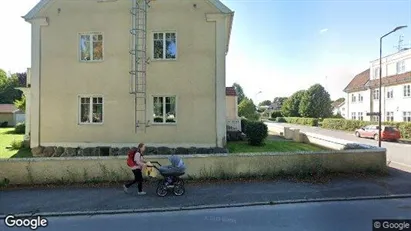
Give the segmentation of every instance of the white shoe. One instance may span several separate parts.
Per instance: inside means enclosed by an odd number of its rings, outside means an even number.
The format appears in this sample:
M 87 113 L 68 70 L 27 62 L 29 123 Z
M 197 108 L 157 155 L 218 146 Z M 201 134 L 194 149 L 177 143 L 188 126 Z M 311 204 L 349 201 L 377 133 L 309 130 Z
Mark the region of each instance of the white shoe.
M 138 195 L 146 195 L 146 192 L 142 191 L 143 192 L 138 192 Z
M 128 193 L 128 189 L 124 184 L 123 186 L 124 192 L 127 193 Z

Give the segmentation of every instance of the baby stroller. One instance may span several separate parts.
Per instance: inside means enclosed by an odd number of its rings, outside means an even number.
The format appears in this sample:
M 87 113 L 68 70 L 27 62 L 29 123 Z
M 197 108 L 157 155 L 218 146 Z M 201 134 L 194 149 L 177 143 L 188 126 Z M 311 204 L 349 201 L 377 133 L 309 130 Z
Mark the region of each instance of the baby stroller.
M 156 165 L 150 166 L 158 170 L 160 174 L 165 178 L 160 180 L 159 180 L 156 191 L 156 194 L 161 197 L 167 196 L 169 190 L 173 190 L 174 195 L 179 196 L 183 195 L 185 192 L 184 181 L 179 177 L 185 174 L 186 167 L 185 167 L 184 163 L 180 157 L 173 155 L 168 158 L 171 164 L 167 166 L 161 166 L 160 162 L 154 161 L 149 162 Z

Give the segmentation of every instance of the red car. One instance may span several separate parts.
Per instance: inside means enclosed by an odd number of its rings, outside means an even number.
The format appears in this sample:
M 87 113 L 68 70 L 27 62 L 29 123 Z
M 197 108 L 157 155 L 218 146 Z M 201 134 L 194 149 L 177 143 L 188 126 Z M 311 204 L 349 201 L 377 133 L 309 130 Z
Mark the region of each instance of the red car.
M 401 138 L 400 131 L 396 128 L 392 126 L 387 126 L 383 125 L 381 131 L 381 140 L 392 141 L 397 141 Z M 358 137 L 367 138 L 372 138 L 376 140 L 378 140 L 378 130 L 379 126 L 377 125 L 370 125 L 363 127 L 355 131 L 355 135 Z

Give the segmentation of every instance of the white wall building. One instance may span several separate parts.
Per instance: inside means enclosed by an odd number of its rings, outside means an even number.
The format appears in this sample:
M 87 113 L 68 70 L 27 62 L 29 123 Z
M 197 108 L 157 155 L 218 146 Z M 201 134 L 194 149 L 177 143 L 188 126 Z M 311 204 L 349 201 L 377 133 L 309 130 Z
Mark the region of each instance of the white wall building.
M 346 118 L 346 108 L 345 101 L 341 102 L 335 102 L 332 104 L 333 108 L 333 114 L 335 115 L 339 114 L 343 117 Z
M 402 51 L 382 58 L 382 121 L 411 122 L 411 49 L 403 49 Z M 346 113 L 345 119 L 350 119 L 370 121 L 378 121 L 378 116 L 368 116 L 365 114 L 379 111 L 379 59 L 370 62 L 370 68 L 355 76 L 344 90 L 347 93 L 345 101 Z

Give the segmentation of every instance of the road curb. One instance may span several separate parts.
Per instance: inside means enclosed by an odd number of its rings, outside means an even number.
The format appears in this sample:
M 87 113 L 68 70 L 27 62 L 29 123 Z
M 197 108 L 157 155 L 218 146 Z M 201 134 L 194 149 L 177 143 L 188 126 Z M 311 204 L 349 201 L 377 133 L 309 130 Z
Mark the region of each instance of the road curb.
M 29 217 L 33 216 L 50 217 L 78 216 L 86 216 L 105 215 L 120 214 L 143 213 L 164 212 L 183 211 L 198 210 L 215 209 L 224 208 L 247 207 L 255 206 L 274 205 L 292 204 L 303 203 L 326 202 L 348 201 L 367 200 L 396 199 L 405 198 L 411 198 L 411 194 L 397 194 L 395 195 L 369 196 L 347 197 L 322 198 L 312 199 L 302 199 L 290 200 L 259 202 L 228 204 L 202 205 L 196 206 L 178 207 L 160 208 L 138 209 L 127 209 L 111 210 L 89 211 L 56 212 L 25 213 L 19 214 L 12 214 L 16 217 Z M 6 215 L 0 215 L 0 219 L 5 219 Z

